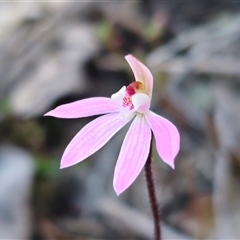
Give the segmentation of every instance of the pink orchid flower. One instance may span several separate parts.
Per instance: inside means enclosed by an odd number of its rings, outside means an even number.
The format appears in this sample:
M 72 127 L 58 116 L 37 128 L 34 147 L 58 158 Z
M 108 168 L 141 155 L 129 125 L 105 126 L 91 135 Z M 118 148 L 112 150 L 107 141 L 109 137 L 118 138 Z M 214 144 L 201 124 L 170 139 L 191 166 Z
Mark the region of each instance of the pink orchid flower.
M 179 150 L 180 142 L 180 137 L 177 129 L 171 122 L 149 110 L 151 101 L 153 84 L 153 77 L 149 69 L 132 55 L 127 55 L 125 57 L 133 71 L 136 81 L 132 83 L 127 87 L 123 87 L 109 98 L 105 97 L 95 97 L 81 100 L 71 103 L 62 105 L 46 113 L 45 116 L 51 116 L 59 118 L 79 118 L 102 114 L 107 114 L 97 118 L 82 128 L 78 134 L 74 137 L 65 150 L 61 162 L 61 168 L 65 168 L 83 161 L 102 147 L 125 125 L 134 118 L 123 142 L 115 168 L 113 184 L 117 196 L 127 189 L 134 181 L 140 173 L 146 162 L 149 154 L 152 132 L 155 138 L 157 151 L 163 161 L 174 169 L 174 159 Z

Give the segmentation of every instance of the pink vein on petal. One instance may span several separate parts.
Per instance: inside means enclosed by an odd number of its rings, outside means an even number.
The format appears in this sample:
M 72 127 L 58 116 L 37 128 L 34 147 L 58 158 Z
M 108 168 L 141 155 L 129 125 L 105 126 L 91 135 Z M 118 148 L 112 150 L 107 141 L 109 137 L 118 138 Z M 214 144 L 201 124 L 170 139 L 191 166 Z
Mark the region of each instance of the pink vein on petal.
M 176 156 L 179 150 L 180 146 L 180 138 L 179 133 L 176 127 L 168 120 L 150 111 L 149 112 L 149 113 L 145 115 L 145 117 L 147 121 L 153 132 L 154 136 L 156 140 L 156 146 L 158 153 L 164 162 L 166 163 L 173 168 L 174 168 L 174 159 Z
M 150 71 L 146 66 L 133 56 L 134 55 L 128 54 L 130 55 L 126 55 L 125 58 L 129 64 L 134 74 L 135 78 L 136 81 L 140 81 L 141 82 L 146 86 L 150 100 L 152 95 L 153 81 L 153 77 Z
M 123 142 L 117 162 L 115 169 L 114 176 L 114 180 L 113 182 L 115 190 L 118 196 L 120 194 L 124 191 L 130 186 L 140 173 L 146 162 L 149 152 L 150 148 L 151 136 L 151 130 L 146 121 L 142 115 L 137 115 L 130 127 Z
M 94 98 L 89 98 L 62 105 L 50 111 L 43 116 L 51 116 L 61 118 L 78 118 L 91 116 L 101 114 L 116 112 L 119 110 L 119 104 L 115 101 L 110 98 L 104 97 L 92 97 Z
M 89 123 L 84 127 L 80 131 L 72 140 L 66 148 L 61 161 L 61 168 L 68 167 L 78 163 L 85 159 L 94 153 L 107 143 L 113 135 L 133 118 L 124 119 L 120 117 L 118 113 L 112 113 L 97 118 Z

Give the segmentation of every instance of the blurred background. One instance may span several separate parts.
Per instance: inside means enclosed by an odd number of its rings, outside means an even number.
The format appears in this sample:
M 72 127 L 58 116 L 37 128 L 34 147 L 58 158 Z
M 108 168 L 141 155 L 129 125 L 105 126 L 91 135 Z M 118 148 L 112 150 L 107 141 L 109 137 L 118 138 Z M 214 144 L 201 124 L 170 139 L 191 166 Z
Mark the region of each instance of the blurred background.
M 89 1 L 74 2 L 68 1 L 16 2 L 0 1 L 0 239 L 24 239 L 37 240 L 62 239 L 151 239 L 153 227 L 143 172 L 126 192 L 117 197 L 112 187 L 113 171 L 123 138 L 128 128 L 123 129 L 103 148 L 84 162 L 68 169 L 59 170 L 61 156 L 65 148 L 74 135 L 95 117 L 71 120 L 43 117 L 43 114 L 61 104 L 93 96 L 109 96 L 135 79 L 123 56 L 131 52 L 149 67 L 155 77 L 152 107 L 155 112 L 169 119 L 178 127 L 181 137 L 181 150 L 176 159 L 176 169 L 172 170 L 160 160 L 158 155 L 154 151 L 154 174 L 163 223 L 162 230 L 165 239 L 240 239 L 240 61 L 240 1 L 155 1 L 151 0 L 127 1 Z

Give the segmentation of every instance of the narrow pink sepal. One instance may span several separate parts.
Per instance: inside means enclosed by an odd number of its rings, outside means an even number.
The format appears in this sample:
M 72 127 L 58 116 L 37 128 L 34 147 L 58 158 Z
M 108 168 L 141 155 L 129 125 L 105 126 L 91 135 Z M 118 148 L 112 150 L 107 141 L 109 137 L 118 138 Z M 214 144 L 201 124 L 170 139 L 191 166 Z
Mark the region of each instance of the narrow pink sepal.
M 90 98 L 77 101 L 59 106 L 53 110 L 49 111 L 43 116 L 51 116 L 59 118 L 78 118 L 91 116 L 101 114 L 116 112 L 119 110 L 119 104 L 115 101 L 110 98 L 102 97 L 92 97 L 94 98 Z
M 113 135 L 133 118 L 124 119 L 119 117 L 119 113 L 112 113 L 97 118 L 89 123 L 81 129 L 79 133 L 73 138 L 65 150 L 61 162 L 61 168 L 65 168 L 73 165 L 78 163 L 82 161 L 94 153 L 107 143 Z
M 114 186 L 115 192 L 119 195 L 129 187 L 134 181 L 140 173 L 145 164 L 146 163 L 150 148 L 151 136 L 151 130 L 146 121 L 142 115 L 137 115 L 130 127 L 123 142 L 117 162 L 115 169 L 114 176 L 113 184 Z
M 137 81 L 139 81 L 143 83 L 147 89 L 149 97 L 150 97 L 151 100 L 153 84 L 153 77 L 150 71 L 146 66 L 133 56 L 134 55 L 128 54 L 130 55 L 126 55 L 125 58 L 129 64 L 134 74 L 136 82 Z
M 153 132 L 154 136 L 156 140 L 156 146 L 158 153 L 164 162 L 166 163 L 174 169 L 174 159 L 176 156 L 179 150 L 180 146 L 180 136 L 178 131 L 176 127 L 168 120 L 150 111 L 145 115 L 146 119 Z

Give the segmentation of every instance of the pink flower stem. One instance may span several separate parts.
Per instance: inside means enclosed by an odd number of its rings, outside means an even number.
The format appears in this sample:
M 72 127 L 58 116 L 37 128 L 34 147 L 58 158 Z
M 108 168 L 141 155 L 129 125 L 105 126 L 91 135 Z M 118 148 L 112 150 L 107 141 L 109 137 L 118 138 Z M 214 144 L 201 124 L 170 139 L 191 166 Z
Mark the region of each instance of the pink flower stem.
M 145 169 L 145 173 L 149 198 L 150 203 L 152 211 L 154 223 L 155 239 L 156 240 L 161 240 L 161 231 L 160 224 L 161 220 L 159 208 L 155 191 L 155 187 L 153 179 L 152 166 L 152 140 L 151 142 L 150 149 L 147 161 L 144 168 Z

